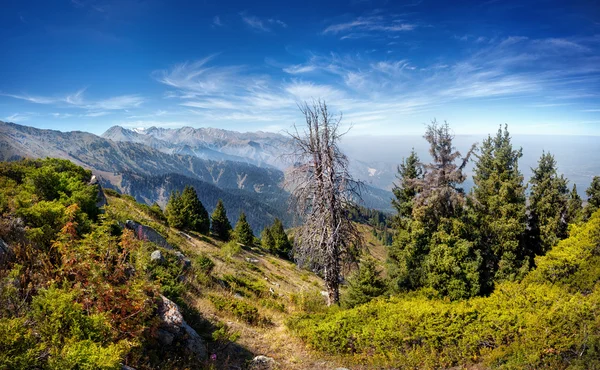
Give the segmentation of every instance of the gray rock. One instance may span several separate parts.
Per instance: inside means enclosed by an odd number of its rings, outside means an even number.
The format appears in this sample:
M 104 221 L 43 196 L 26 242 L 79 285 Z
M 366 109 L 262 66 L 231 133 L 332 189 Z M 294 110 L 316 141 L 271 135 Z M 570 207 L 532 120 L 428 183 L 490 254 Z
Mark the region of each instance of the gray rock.
M 255 258 L 247 257 L 246 260 L 247 262 L 255 264 L 259 262 L 259 260 Z
M 94 174 L 88 184 L 89 185 L 97 185 L 98 189 L 96 207 L 101 208 L 108 204 L 107 199 L 99 182 L 96 176 Z M 103 212 L 103 210 L 100 211 Z
M 0 240 L 0 260 L 1 260 L 7 257 L 12 254 L 12 250 L 8 244 L 1 239 Z
M 182 252 L 178 251 L 177 251 L 174 253 L 178 259 L 183 265 L 184 269 L 185 267 L 186 269 L 191 267 L 191 260 L 185 256 Z
M 121 364 L 121 370 L 136 370 L 136 369 L 126 365 Z
M 152 252 L 150 258 L 152 262 L 162 263 L 164 262 L 164 258 L 161 253 L 160 250 L 156 250 Z
M 249 369 L 256 370 L 268 370 L 275 369 L 277 365 L 276 361 L 273 358 L 261 355 L 254 357 L 251 361 L 249 368 Z
M 158 312 L 161 323 L 160 328 L 157 332 L 157 340 L 164 345 L 170 345 L 175 342 L 180 342 L 189 353 L 201 360 L 206 359 L 207 355 L 206 346 L 203 339 L 199 336 L 197 332 L 186 323 L 177 305 L 165 297 L 161 295 L 158 310 Z
M 143 225 L 139 223 L 132 220 L 126 220 L 125 227 L 133 231 L 136 237 L 141 240 L 146 240 L 154 243 L 166 249 L 172 250 L 173 246 L 168 243 L 165 237 L 149 226 Z

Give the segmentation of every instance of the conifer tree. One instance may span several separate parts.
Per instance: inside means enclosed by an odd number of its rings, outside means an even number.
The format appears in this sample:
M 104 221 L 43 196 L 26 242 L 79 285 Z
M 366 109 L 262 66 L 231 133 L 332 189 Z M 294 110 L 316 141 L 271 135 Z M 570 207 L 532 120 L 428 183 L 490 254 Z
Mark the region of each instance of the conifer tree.
M 262 248 L 271 252 L 275 251 L 275 241 L 272 234 L 271 230 L 269 227 L 265 227 L 262 232 L 261 235 L 261 244 Z
M 474 144 L 464 158 L 454 147 L 452 143 L 454 137 L 447 123 L 440 125 L 434 120 L 423 137 L 430 143 L 430 152 L 433 162 L 424 166 L 425 172 L 422 178 L 408 181 L 419 190 L 413 201 L 412 219 L 405 228 L 399 228 L 393 244 L 388 250 L 388 272 L 393 281 L 393 286 L 401 290 L 409 290 L 426 286 L 434 289 L 443 295 L 456 299 L 478 294 L 480 290 L 479 268 L 481 263 L 481 256 L 470 241 L 472 237 L 468 222 L 464 222 L 465 214 L 464 210 L 465 200 L 464 191 L 461 186 L 466 177 L 463 171 L 474 149 Z
M 423 174 L 423 170 L 418 157 L 413 148 L 410 154 L 398 167 L 396 176 L 398 180 L 398 184 L 394 184 L 392 191 L 395 197 L 392 201 L 392 205 L 396 209 L 398 216 L 397 222 L 400 223 L 404 220 L 412 217 L 413 200 L 417 193 L 417 189 L 413 180 L 422 178 Z
M 560 240 L 567 236 L 567 208 L 568 194 L 567 181 L 561 174 L 560 178 L 557 173 L 556 162 L 553 156 L 549 153 L 543 153 L 538 163 L 538 168 L 532 169 L 533 174 L 530 180 L 531 188 L 531 192 L 529 200 L 529 220 L 528 218 L 529 238 L 528 242 L 531 243 L 534 253 L 539 255 L 544 254 Z
M 170 197 L 165 208 L 165 212 L 169 226 L 179 229 L 184 229 L 186 225 L 186 221 L 182 211 L 183 207 L 183 203 L 181 198 L 181 194 L 177 191 L 172 192 Z
M 247 221 L 245 213 L 241 212 L 237 223 L 235 229 L 235 233 L 236 241 L 244 245 L 248 246 L 252 245 L 254 240 L 254 236 L 251 228 Z
M 211 217 L 212 222 L 211 227 L 211 231 L 219 238 L 224 241 L 228 241 L 230 237 L 230 233 L 232 229 L 231 225 L 227 217 L 226 210 L 224 206 L 223 201 L 219 199 Z
M 192 186 L 186 186 L 181 194 L 181 201 L 183 206 L 182 211 L 185 221 L 185 228 L 194 231 L 204 234 L 208 234 L 210 227 L 210 221 L 208 213 L 203 205 L 198 198 L 196 191 Z
M 518 166 L 518 161 L 522 156 L 522 149 L 513 149 L 510 136 L 506 124 L 503 131 L 501 127 L 494 137 L 488 136 L 481 146 L 474 169 L 472 196 L 469 202 L 478 234 L 477 243 L 483 258 L 483 278 L 484 288 L 491 289 L 494 281 L 511 280 L 517 277 L 519 273 L 526 269 L 528 264 L 527 254 L 524 248 L 523 238 L 527 225 L 525 187 L 523 183 L 523 178 Z
M 567 223 L 575 223 L 580 221 L 582 217 L 583 213 L 583 203 L 582 198 L 578 195 L 577 188 L 576 184 L 574 184 L 572 189 L 569 195 L 567 206 Z
M 349 287 L 343 299 L 343 305 L 348 308 L 351 308 L 358 305 L 366 303 L 376 297 L 380 296 L 386 292 L 386 284 L 377 268 L 376 261 L 372 258 L 367 258 L 361 262 L 359 268 L 348 280 Z
M 289 258 L 292 246 L 282 224 L 281 220 L 275 217 L 274 223 L 270 231 L 272 235 L 274 242 L 274 247 L 272 250 L 272 252 L 284 258 Z
M 588 197 L 587 204 L 585 208 L 585 216 L 588 220 L 594 212 L 600 209 L 600 176 L 595 176 L 592 181 L 589 188 L 585 190 Z

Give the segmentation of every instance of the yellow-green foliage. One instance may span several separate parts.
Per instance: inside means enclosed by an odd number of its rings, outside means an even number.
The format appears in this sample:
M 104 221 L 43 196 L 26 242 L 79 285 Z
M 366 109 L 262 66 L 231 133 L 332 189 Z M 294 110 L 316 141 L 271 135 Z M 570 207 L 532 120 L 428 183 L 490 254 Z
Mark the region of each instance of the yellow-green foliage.
M 231 314 L 235 317 L 251 325 L 268 325 L 271 321 L 259 314 L 257 307 L 245 302 L 241 299 L 230 297 L 223 297 L 212 295 L 208 297 L 217 310 L 227 312 Z
M 454 302 L 424 298 L 417 295 L 376 300 L 350 310 L 333 310 L 323 314 L 297 316 L 289 321 L 289 327 L 314 348 L 332 353 L 350 353 L 357 362 L 376 364 L 380 366 L 404 368 L 436 368 L 479 363 L 495 368 L 514 369 L 549 367 L 559 369 L 568 368 L 587 369 L 600 367 L 600 252 L 600 212 L 597 212 L 588 223 L 571 228 L 571 237 L 561 242 L 546 256 L 537 258 L 538 269 L 529 274 L 522 283 L 500 283 L 490 296 Z
M 11 245 L 11 253 L 4 256 L 0 268 L 0 368 L 81 369 L 118 369 L 132 348 L 139 347 L 154 315 L 154 301 L 158 287 L 148 279 L 144 269 L 147 252 L 143 243 L 137 240 L 127 230 L 115 236 L 114 221 L 107 216 L 101 216 L 96 204 L 98 188 L 94 185 L 88 185 L 92 173 L 67 161 L 53 159 L 0 163 L 0 187 L 2 214 L 0 221 L 0 237 Z

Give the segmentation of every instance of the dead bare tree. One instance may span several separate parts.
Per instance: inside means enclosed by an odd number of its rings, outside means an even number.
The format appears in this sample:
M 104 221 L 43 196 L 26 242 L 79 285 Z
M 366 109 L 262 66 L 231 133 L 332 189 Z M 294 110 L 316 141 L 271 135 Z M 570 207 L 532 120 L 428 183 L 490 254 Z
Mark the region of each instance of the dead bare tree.
M 334 118 L 328 110 L 326 103 L 319 100 L 311 104 L 305 103 L 298 106 L 306 121 L 306 127 L 301 133 L 295 125 L 294 131 L 290 133 L 294 149 L 292 156 L 294 163 L 288 175 L 288 183 L 292 189 L 291 203 L 292 209 L 303 223 L 295 234 L 294 254 L 297 264 L 308 267 L 323 275 L 328 293 L 328 305 L 339 303 L 339 285 L 345 267 L 355 261 L 362 244 L 360 235 L 356 227 L 349 219 L 349 211 L 360 197 L 360 183 L 353 180 L 348 168 L 348 159 L 341 151 L 338 145 L 340 138 L 347 132 L 340 132 L 341 115 Z

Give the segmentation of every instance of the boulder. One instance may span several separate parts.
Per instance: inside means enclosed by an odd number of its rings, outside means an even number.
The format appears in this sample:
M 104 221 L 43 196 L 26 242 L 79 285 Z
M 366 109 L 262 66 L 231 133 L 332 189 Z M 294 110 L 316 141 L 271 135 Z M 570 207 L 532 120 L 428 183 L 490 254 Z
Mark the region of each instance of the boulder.
M 206 359 L 207 355 L 206 345 L 203 340 L 196 331 L 187 324 L 177 305 L 166 297 L 160 295 L 160 300 L 158 308 L 158 312 L 161 323 L 156 335 L 156 339 L 163 345 L 171 345 L 177 342 L 182 344 L 188 353 L 196 357 L 200 360 Z
M 173 246 L 168 243 L 165 237 L 149 226 L 143 225 L 139 223 L 132 220 L 126 220 L 125 227 L 133 231 L 137 238 L 141 240 L 146 240 L 154 243 L 163 248 L 172 250 Z
M 164 262 L 164 258 L 161 253 L 160 250 L 156 250 L 152 252 L 150 258 L 152 262 L 162 263 Z
M 89 185 L 97 185 L 97 190 L 98 188 L 96 207 L 101 208 L 108 204 L 107 199 L 99 182 L 96 176 L 94 174 L 88 184 Z M 103 212 L 103 210 L 100 211 Z
M 277 365 L 276 361 L 273 358 L 261 355 L 260 355 L 253 358 L 250 363 L 249 369 L 256 370 L 268 370 L 275 369 Z

